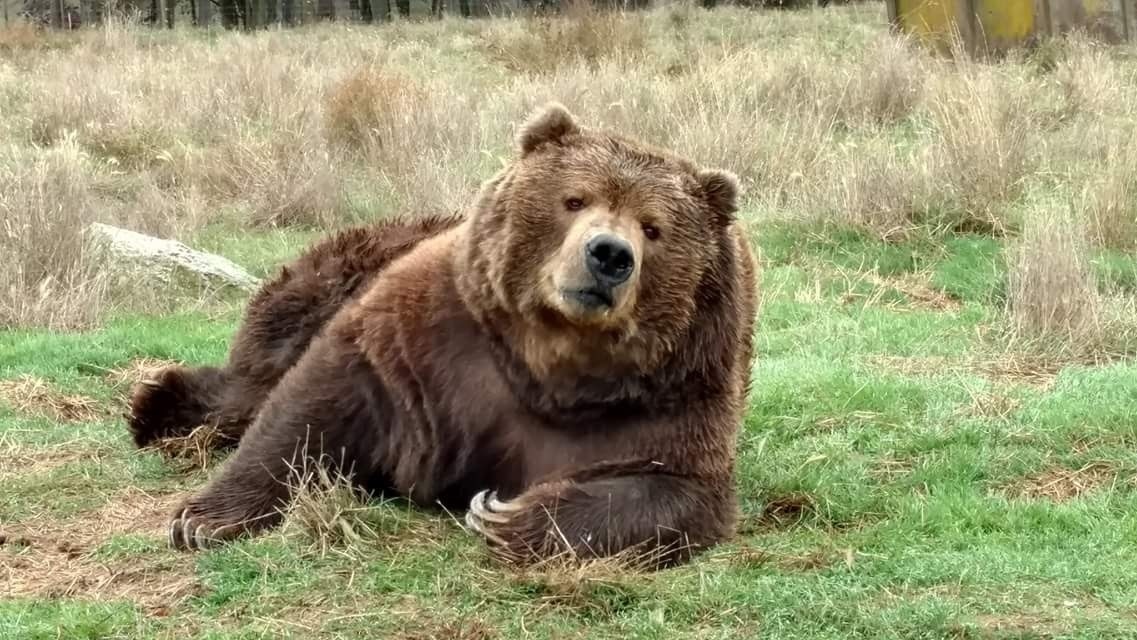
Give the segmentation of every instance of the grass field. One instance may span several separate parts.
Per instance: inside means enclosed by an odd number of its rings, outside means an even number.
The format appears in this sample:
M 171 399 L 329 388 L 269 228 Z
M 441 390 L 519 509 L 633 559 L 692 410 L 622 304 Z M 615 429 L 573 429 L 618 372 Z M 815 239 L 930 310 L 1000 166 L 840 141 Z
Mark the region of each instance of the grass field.
M 1137 638 L 1137 114 L 1137 51 L 1073 38 L 989 64 L 936 59 L 887 34 L 882 4 L 855 7 L 795 12 L 702 11 L 679 5 L 625 18 L 576 10 L 569 19 L 407 23 L 375 28 L 321 26 L 252 35 L 150 31 L 124 24 L 62 36 L 10 29 L 0 36 L 0 638 L 538 638 Z M 604 565 L 518 572 L 496 566 L 453 517 L 420 513 L 399 503 L 359 505 L 337 493 L 299 503 L 280 531 L 194 556 L 166 549 L 163 525 L 175 501 L 202 484 L 218 460 L 191 456 L 174 459 L 132 449 L 120 416 L 130 383 L 159 362 L 220 363 L 239 319 L 240 296 L 125 282 L 107 274 L 83 249 L 81 230 L 95 220 L 179 238 L 265 275 L 325 230 L 396 211 L 459 207 L 507 156 L 514 125 L 532 106 L 554 97 L 587 121 L 612 126 L 740 173 L 747 189 L 745 213 L 765 268 L 751 407 L 739 443 L 743 520 L 739 537 L 679 569 L 644 576 Z

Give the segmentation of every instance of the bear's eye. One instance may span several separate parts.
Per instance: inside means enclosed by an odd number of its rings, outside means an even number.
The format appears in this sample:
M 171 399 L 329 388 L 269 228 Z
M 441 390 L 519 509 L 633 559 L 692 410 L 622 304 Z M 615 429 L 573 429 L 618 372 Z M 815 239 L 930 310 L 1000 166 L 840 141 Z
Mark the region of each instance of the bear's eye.
M 646 224 L 641 226 L 646 238 L 653 241 L 658 239 L 660 236 L 660 230 L 656 227 L 650 224 Z
M 583 199 L 577 198 L 570 198 L 565 201 L 565 206 L 567 210 L 572 211 L 579 211 L 583 209 L 585 205 Z

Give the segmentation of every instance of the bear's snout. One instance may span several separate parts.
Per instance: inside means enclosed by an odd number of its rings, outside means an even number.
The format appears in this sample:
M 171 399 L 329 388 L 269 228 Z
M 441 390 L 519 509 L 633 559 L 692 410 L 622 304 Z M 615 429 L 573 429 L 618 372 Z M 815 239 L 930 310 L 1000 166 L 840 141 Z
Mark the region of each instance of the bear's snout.
M 598 286 L 604 289 L 611 289 L 627 281 L 635 268 L 635 261 L 634 250 L 630 243 L 618 236 L 610 233 L 603 233 L 592 238 L 585 246 L 585 263 L 589 272 L 595 280 Z
M 546 263 L 543 278 L 548 287 L 544 292 L 545 301 L 570 322 L 586 325 L 613 327 L 625 321 L 634 308 L 637 295 L 637 275 L 643 267 L 641 249 L 632 233 L 633 221 L 613 215 L 606 211 L 597 211 L 591 215 L 578 217 L 566 234 L 559 251 Z

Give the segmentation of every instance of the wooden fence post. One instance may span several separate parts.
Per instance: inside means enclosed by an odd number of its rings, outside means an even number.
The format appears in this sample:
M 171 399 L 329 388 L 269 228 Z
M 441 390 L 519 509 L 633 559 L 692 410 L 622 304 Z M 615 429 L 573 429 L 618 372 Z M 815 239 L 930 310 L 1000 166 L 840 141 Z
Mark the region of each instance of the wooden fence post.
M 1133 34 L 1131 30 L 1130 7 L 1130 0 L 1121 0 L 1120 5 L 1121 13 L 1121 17 L 1123 25 L 1123 34 L 1124 42 L 1128 43 L 1132 41 Z
M 212 21 L 212 12 L 213 6 L 211 0 L 195 0 L 196 10 L 196 18 L 198 26 L 208 26 Z

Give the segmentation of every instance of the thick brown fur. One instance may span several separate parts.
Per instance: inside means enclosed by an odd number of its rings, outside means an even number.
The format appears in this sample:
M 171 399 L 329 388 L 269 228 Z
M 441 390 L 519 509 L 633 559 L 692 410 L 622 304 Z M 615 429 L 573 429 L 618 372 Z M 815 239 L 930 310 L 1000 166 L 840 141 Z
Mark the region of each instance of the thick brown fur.
M 373 225 L 345 230 L 317 243 L 267 281 L 250 302 L 231 347 L 225 367 L 168 367 L 136 387 L 132 395 L 128 427 L 136 446 L 146 447 L 161 439 L 184 436 L 200 425 L 217 426 L 216 446 L 227 447 L 237 443 L 280 378 L 301 357 L 315 335 L 344 304 L 365 289 L 366 284 L 390 262 L 413 248 L 419 241 L 458 224 L 462 217 L 456 216 L 422 216 L 388 219 Z
M 651 556 L 657 567 L 675 563 L 732 535 L 736 521 L 735 440 L 742 419 L 752 360 L 752 334 L 757 302 L 756 260 L 734 215 L 738 185 L 729 173 L 701 168 L 671 153 L 605 132 L 585 130 L 560 105 L 550 105 L 522 127 L 515 161 L 488 182 L 460 224 L 444 227 L 387 264 L 317 332 L 298 328 L 292 340 L 285 324 L 298 313 L 283 303 L 278 313 L 260 297 L 264 318 L 281 318 L 275 340 L 291 351 L 310 339 L 307 351 L 278 379 L 234 455 L 205 488 L 179 508 L 170 525 L 171 544 L 193 549 L 274 525 L 292 492 L 290 466 L 317 458 L 367 490 L 398 493 L 420 504 L 469 509 L 466 521 L 503 557 L 522 563 L 566 553 L 589 558 L 633 551 Z M 613 238 L 626 260 L 595 267 L 596 242 Z M 272 352 L 261 332 L 245 329 L 254 351 Z

